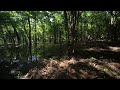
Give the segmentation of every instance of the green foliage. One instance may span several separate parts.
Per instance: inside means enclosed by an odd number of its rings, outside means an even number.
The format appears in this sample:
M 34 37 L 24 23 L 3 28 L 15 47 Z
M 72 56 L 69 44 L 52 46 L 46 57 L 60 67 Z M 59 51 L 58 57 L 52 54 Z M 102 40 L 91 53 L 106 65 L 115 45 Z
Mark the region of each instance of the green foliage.
M 67 40 L 67 34 L 65 33 L 69 32 L 65 30 L 64 23 L 64 12 L 62 11 L 0 11 L 0 37 L 1 43 L 5 44 L 5 39 L 7 42 L 8 43 L 13 43 L 13 42 L 17 43 L 17 40 L 20 39 L 22 44 L 23 43 L 26 42 L 23 40 L 28 40 L 29 36 L 28 38 L 29 28 L 28 17 L 30 18 L 31 30 L 32 42 L 33 44 L 35 40 L 34 38 L 36 37 L 38 41 L 36 41 L 42 43 L 43 35 L 43 28 L 45 33 L 45 37 L 46 43 L 59 43 L 60 39 L 64 42 L 68 41 Z M 119 28 L 120 19 L 120 15 L 119 11 L 79 11 L 79 18 L 78 35 L 78 41 L 97 40 L 101 39 L 106 40 L 113 38 L 111 34 L 111 33 L 115 31 L 111 31 L 110 28 L 111 17 L 116 17 L 115 21 L 117 30 L 115 32 L 119 33 L 117 34 L 117 35 L 118 40 L 120 38 L 119 35 L 118 35 L 120 33 Z M 68 12 L 68 20 L 71 17 L 69 11 Z M 67 26 L 70 27 L 70 25 Z M 69 20 L 70 21 L 73 19 Z

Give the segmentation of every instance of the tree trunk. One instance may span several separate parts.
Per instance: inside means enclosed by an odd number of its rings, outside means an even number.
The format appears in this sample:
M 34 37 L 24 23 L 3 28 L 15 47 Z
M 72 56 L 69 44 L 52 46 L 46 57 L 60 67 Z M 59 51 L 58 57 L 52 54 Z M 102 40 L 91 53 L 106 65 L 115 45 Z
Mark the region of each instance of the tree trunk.
M 58 43 L 57 42 L 57 34 L 56 30 L 57 32 L 57 27 L 55 23 L 54 24 L 53 28 L 54 26 L 54 44 Z
M 67 43 L 68 55 L 69 55 L 70 44 L 69 33 L 68 20 L 69 19 L 68 16 L 68 12 L 66 11 L 64 11 L 64 19 L 65 29 L 67 33 L 66 34 L 67 38 L 65 39 L 67 39 Z
M 51 32 L 49 38 L 50 36 L 49 41 L 50 45 L 52 41 L 52 37 Z
M 36 28 L 36 17 L 37 19 L 36 15 L 36 11 L 35 13 L 35 40 L 34 44 L 35 42 L 35 48 L 34 46 L 35 50 L 36 60 L 37 58 L 37 37 L 36 33 L 37 35 Z
M 69 12 L 71 13 L 71 19 L 70 17 L 71 21 L 70 25 L 71 27 L 70 26 L 71 30 L 70 28 L 71 32 L 70 39 L 71 39 L 70 44 L 70 49 L 69 53 L 70 51 L 70 56 L 73 55 L 77 54 L 76 53 L 77 37 L 77 33 L 78 29 L 77 31 L 78 27 L 78 18 L 79 14 L 78 11 L 73 11 Z
M 117 20 L 117 16 L 116 16 L 114 11 L 110 11 L 111 17 L 111 22 L 110 27 L 111 27 L 110 31 L 111 29 L 111 41 L 113 42 L 117 42 L 117 38 L 118 40 L 117 35 L 116 28 L 117 30 L 116 26 Z
M 22 18 L 23 25 L 22 23 L 23 26 L 25 37 L 24 36 L 25 40 L 26 45 L 28 45 L 28 41 L 29 37 L 26 29 L 26 26 L 24 18 Z
M 35 14 L 35 48 L 37 45 L 37 36 L 36 33 L 37 35 L 36 28 L 36 12 Z
M 62 46 L 61 39 L 61 28 L 60 30 L 59 37 L 60 49 L 60 58 L 61 56 L 62 50 L 61 52 L 62 49 L 61 44 Z
M 14 30 L 14 34 L 15 34 L 17 38 L 18 44 L 20 44 L 20 38 L 16 28 L 14 24 L 16 22 L 13 22 L 10 18 L 10 22 Z
M 27 45 L 28 43 L 28 39 L 29 39 L 27 35 L 27 31 L 25 25 L 24 25 L 25 37 L 25 41 Z
M 28 17 L 29 30 L 29 50 L 30 60 L 32 60 L 32 48 L 31 35 L 31 26 L 30 21 L 30 17 Z
M 11 21 L 11 24 L 14 30 L 14 34 L 15 34 L 17 38 L 18 44 L 20 44 L 20 38 L 18 34 L 17 30 L 13 23 Z
M 43 33 L 43 58 L 45 55 L 45 27 L 46 26 L 42 25 Z

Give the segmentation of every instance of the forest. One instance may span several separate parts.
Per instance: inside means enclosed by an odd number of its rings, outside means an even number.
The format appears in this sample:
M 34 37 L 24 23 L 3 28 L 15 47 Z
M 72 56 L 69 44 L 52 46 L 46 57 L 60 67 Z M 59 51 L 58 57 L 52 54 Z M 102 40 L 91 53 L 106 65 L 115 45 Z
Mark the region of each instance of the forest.
M 0 11 L 0 79 L 120 79 L 120 11 Z

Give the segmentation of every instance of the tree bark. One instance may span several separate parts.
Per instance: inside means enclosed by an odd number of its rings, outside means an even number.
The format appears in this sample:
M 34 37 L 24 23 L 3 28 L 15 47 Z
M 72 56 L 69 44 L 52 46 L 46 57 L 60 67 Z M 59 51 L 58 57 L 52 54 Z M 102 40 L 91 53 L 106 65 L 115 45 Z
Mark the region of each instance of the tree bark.
M 45 27 L 46 26 L 42 25 L 43 33 L 43 58 L 45 55 Z
M 64 19 L 65 31 L 67 32 L 66 35 L 67 39 L 66 37 L 67 43 L 68 54 L 69 56 L 70 46 L 70 38 L 69 40 L 70 33 L 68 25 L 68 20 L 69 18 L 68 11 L 64 11 Z
M 14 30 L 14 34 L 15 34 L 17 38 L 18 44 L 20 44 L 20 38 L 18 34 L 17 30 L 13 23 L 11 21 L 11 24 Z
M 31 35 L 31 26 L 30 21 L 30 17 L 28 15 L 28 19 L 29 29 L 29 50 L 30 60 L 32 60 L 32 48 Z
M 69 50 L 70 54 L 71 55 L 75 55 L 76 53 L 77 39 L 77 35 L 78 29 L 77 31 L 78 27 L 78 21 L 79 15 L 78 11 L 72 11 L 70 12 L 71 14 L 71 28 L 70 26 L 71 30 L 71 33 L 70 38 L 71 36 L 70 40 L 71 38 L 70 45 L 70 52 Z
M 111 41 L 113 42 L 117 42 L 118 36 L 117 38 L 117 33 L 116 28 L 117 30 L 116 26 L 117 20 L 116 12 L 114 11 L 110 11 L 111 17 L 110 29 L 111 35 Z

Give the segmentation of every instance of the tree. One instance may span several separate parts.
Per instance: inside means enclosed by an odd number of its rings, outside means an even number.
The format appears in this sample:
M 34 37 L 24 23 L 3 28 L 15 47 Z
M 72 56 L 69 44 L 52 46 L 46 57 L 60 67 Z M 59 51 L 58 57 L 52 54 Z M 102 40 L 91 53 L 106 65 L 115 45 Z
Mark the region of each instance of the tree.
M 29 29 L 29 48 L 30 56 L 30 60 L 32 60 L 32 54 L 31 56 L 32 52 L 32 47 L 31 34 L 31 28 L 30 17 L 28 15 L 28 19 Z

